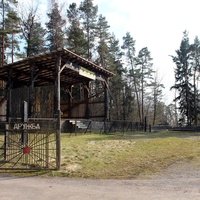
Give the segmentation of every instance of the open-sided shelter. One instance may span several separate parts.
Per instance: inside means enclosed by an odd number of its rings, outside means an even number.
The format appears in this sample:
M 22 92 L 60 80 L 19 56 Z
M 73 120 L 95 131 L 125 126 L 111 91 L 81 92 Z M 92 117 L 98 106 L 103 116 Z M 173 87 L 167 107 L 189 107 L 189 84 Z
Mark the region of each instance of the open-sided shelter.
M 21 112 L 20 106 L 22 101 L 28 101 L 29 108 L 28 117 L 48 118 L 54 117 L 60 114 L 64 118 L 97 118 L 106 119 L 108 116 L 108 103 L 107 98 L 108 80 L 113 74 L 104 68 L 97 65 L 65 49 L 61 49 L 52 52 L 24 59 L 17 62 L 6 65 L 0 69 L 0 80 L 6 81 L 7 97 L 7 111 L 6 115 L 7 119 L 19 117 Z
M 22 102 L 27 102 L 28 108 L 27 117 L 32 120 L 39 119 L 56 119 L 57 123 L 57 133 L 56 137 L 57 153 L 57 169 L 60 165 L 60 143 L 61 119 L 95 119 L 104 120 L 108 119 L 109 113 L 108 88 L 108 79 L 113 76 L 113 73 L 104 68 L 99 66 L 88 60 L 81 57 L 66 49 L 60 49 L 55 51 L 31 57 L 6 65 L 0 69 L 0 80 L 5 83 L 5 89 L 4 96 L 1 100 L 0 104 L 1 106 L 5 105 L 4 99 L 6 103 L 6 109 L 1 109 L 1 116 L 5 115 L 5 118 L 8 123 L 21 119 L 23 106 Z

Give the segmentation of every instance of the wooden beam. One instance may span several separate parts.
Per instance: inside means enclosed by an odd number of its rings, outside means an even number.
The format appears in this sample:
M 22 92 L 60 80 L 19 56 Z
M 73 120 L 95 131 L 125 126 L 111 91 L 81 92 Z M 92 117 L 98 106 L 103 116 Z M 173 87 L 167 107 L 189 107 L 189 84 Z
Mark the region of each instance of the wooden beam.
M 89 101 L 89 80 L 87 83 L 83 85 L 84 90 L 84 94 L 85 106 L 85 118 L 88 119 L 90 118 Z
M 63 65 L 62 70 L 65 68 L 71 69 L 72 70 L 78 73 L 79 73 L 79 66 L 73 65 L 72 63 L 68 64 L 70 63 L 65 63 L 67 64 Z
M 29 103 L 28 108 L 28 115 L 29 119 L 31 117 L 33 117 L 34 107 L 33 109 L 34 97 L 34 82 L 36 78 L 35 73 L 35 67 L 33 63 L 30 65 L 30 78 L 29 93 L 29 98 L 28 105 Z
M 71 118 L 71 114 L 72 102 L 73 97 L 72 94 L 72 85 L 70 85 L 66 90 L 68 94 L 68 117 Z
M 105 79 L 104 86 L 104 109 L 105 117 L 105 121 L 109 120 L 109 109 L 110 111 L 109 106 L 109 97 L 108 86 L 109 88 L 108 82 L 108 78 L 106 81 Z
M 12 98 L 12 92 L 11 94 L 12 90 L 11 92 L 12 86 L 12 82 L 13 84 L 12 79 L 12 69 L 9 69 L 8 74 L 7 90 L 7 109 L 6 118 L 8 119 L 6 119 L 9 124 L 10 122 L 11 116 L 12 102 L 11 104 Z

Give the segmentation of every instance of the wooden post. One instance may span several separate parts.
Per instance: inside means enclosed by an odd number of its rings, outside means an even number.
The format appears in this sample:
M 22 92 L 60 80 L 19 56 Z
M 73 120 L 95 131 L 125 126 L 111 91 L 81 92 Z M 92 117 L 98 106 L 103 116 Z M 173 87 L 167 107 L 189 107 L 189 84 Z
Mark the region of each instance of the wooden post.
M 89 106 L 89 82 L 87 82 L 87 83 L 83 85 L 84 89 L 84 93 L 85 107 L 85 118 L 88 119 L 89 119 L 90 115 Z
M 22 106 L 22 111 L 21 115 L 22 117 L 22 123 L 27 123 L 28 121 L 28 103 L 25 101 L 23 101 Z M 21 142 L 23 146 L 26 146 L 28 143 L 28 134 L 26 130 L 22 130 L 21 137 Z
M 12 95 L 11 97 L 12 82 L 12 73 L 11 68 L 8 73 L 8 77 L 7 88 L 7 108 L 6 119 L 8 123 L 10 123 L 11 117 L 11 104 L 12 106 L 11 101 Z
M 109 101 L 108 86 L 108 79 L 105 79 L 104 88 L 104 132 L 107 132 L 107 128 L 106 123 L 109 119 Z
M 34 111 L 33 107 L 34 97 L 34 77 L 35 71 L 33 70 L 35 70 L 33 65 L 31 63 L 30 79 L 29 94 L 29 100 L 28 104 L 29 102 L 28 109 L 28 117 L 32 117 Z
M 68 118 L 71 118 L 71 113 L 72 115 L 71 111 L 72 101 L 72 85 L 70 85 L 68 89 L 68 116 L 67 114 Z
M 11 97 L 12 81 L 12 71 L 13 70 L 9 69 L 8 76 L 7 89 L 6 87 L 7 91 L 6 90 L 7 94 L 7 103 L 6 118 L 7 123 L 10 123 L 11 121 L 11 101 L 12 95 Z M 4 138 L 4 157 L 5 161 L 7 158 L 7 154 L 8 140 L 8 136 L 9 132 L 8 130 L 9 124 L 7 124 L 6 127 Z
M 56 94 L 57 100 L 56 99 L 57 113 L 57 123 L 56 140 L 56 166 L 57 170 L 59 170 L 61 165 L 61 118 L 60 101 L 60 77 L 61 71 L 60 73 L 61 63 L 61 57 L 62 56 L 58 55 L 56 66 L 57 78 L 56 76 L 55 86 L 57 90 Z
M 109 112 L 110 108 L 109 107 L 109 95 L 108 88 L 109 90 L 108 86 L 109 87 L 108 83 L 108 79 L 104 80 L 106 81 L 105 84 L 105 119 L 108 120 L 109 120 L 110 117 L 108 116 L 110 115 Z
M 147 129 L 147 117 L 145 115 L 144 122 L 144 130 L 146 133 Z
M 21 112 L 22 118 L 22 123 L 27 123 L 28 121 L 28 103 L 25 101 L 23 101 L 22 106 L 22 114 Z M 27 130 L 22 130 L 21 135 L 21 144 L 23 148 L 23 152 L 25 149 L 26 147 L 27 149 L 28 143 L 28 134 Z M 28 154 L 25 154 L 24 160 L 25 158 L 25 163 L 28 164 Z

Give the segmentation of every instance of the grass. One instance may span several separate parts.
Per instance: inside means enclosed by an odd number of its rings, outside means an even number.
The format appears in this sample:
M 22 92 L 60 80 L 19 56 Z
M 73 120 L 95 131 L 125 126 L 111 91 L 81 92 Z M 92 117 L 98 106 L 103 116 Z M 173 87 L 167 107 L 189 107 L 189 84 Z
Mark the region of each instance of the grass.
M 60 171 L 49 171 L 46 175 L 73 177 L 96 178 L 119 178 L 117 179 L 126 178 L 137 178 L 146 175 L 152 174 L 162 170 L 167 167 L 179 161 L 185 161 L 200 162 L 200 133 L 178 132 L 164 132 L 148 133 L 146 134 L 137 132 L 133 134 L 126 134 L 116 133 L 112 135 L 101 135 L 95 134 L 72 136 L 65 134 L 62 135 L 62 163 Z M 46 174 L 43 170 L 39 172 L 28 173 L 34 175 L 39 175 Z
M 61 176 L 92 178 L 133 178 L 157 172 L 180 160 L 186 161 L 195 160 L 200 160 L 200 141 L 197 133 L 163 132 L 158 133 L 144 134 L 138 133 L 132 136 L 131 134 L 125 135 L 116 134 L 114 135 L 84 135 L 72 137 L 65 135 L 62 136 L 62 168 L 60 172 Z

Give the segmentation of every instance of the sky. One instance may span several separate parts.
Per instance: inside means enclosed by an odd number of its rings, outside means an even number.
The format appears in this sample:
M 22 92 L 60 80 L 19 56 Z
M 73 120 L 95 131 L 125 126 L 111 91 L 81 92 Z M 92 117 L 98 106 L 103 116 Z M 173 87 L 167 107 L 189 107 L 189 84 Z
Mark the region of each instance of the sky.
M 154 69 L 158 71 L 158 76 L 160 80 L 165 86 L 163 94 L 164 96 L 164 100 L 167 104 L 171 103 L 174 97 L 174 92 L 170 92 L 170 88 L 174 83 L 174 70 L 175 66 L 170 56 L 175 55 L 175 50 L 179 49 L 183 34 L 183 32 L 187 29 L 190 39 L 191 44 L 194 40 L 195 36 L 200 36 L 200 0 L 122 0 L 94 0 L 94 4 L 98 6 L 99 14 L 104 15 L 110 26 L 110 32 L 113 32 L 117 38 L 122 42 L 122 37 L 125 36 L 126 32 L 130 32 L 131 35 L 136 42 L 136 52 L 137 52 L 144 47 L 148 47 L 149 50 L 153 59 Z M 43 11 L 47 8 L 47 4 L 48 0 L 38 0 L 40 9 Z M 64 2 L 68 5 L 73 2 L 75 2 L 79 5 L 82 0 L 60 0 L 60 2 Z M 32 0 L 19 0 L 19 2 L 25 1 L 26 3 Z

